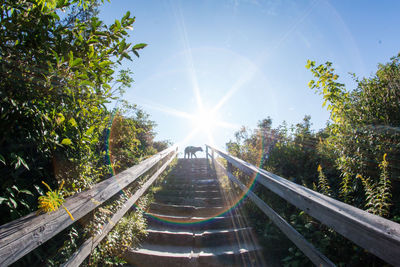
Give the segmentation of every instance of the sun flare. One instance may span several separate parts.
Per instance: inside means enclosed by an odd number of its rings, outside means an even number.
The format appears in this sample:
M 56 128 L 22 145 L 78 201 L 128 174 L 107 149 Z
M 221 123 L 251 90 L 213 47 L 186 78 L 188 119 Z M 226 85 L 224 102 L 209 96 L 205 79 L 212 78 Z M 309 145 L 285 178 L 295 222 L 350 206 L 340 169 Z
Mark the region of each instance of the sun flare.
M 208 133 L 213 130 L 213 129 L 217 124 L 217 120 L 216 116 L 217 115 L 212 112 L 205 110 L 201 110 L 192 116 L 192 123 L 193 123 L 195 127 L 201 131 Z

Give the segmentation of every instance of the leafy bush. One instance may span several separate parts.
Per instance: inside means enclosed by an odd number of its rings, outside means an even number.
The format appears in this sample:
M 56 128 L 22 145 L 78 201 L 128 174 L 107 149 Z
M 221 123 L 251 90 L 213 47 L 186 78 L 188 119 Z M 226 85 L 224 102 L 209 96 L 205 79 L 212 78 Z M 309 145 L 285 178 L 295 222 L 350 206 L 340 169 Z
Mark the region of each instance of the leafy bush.
M 308 61 L 306 68 L 310 68 L 316 80 L 312 80 L 308 85 L 323 96 L 324 102 L 331 114 L 331 122 L 322 130 L 316 133 L 311 130 L 310 116 L 306 116 L 303 122 L 289 128 L 285 123 L 273 130 L 271 118 L 263 119 L 254 131 L 243 128 L 234 134 L 236 139 L 227 143 L 228 151 L 235 156 L 321 193 L 398 222 L 400 217 L 399 170 L 396 163 L 400 160 L 400 133 L 397 129 L 400 125 L 400 72 L 399 55 L 386 64 L 380 64 L 374 77 L 359 80 L 355 78 L 358 85 L 354 91 L 346 90 L 344 85 L 338 82 L 339 76 L 335 74 L 331 62 L 317 66 L 314 61 Z M 256 185 L 252 190 L 283 217 L 299 232 L 329 258 L 340 266 L 355 265 L 384 266 L 384 262 L 354 244 L 275 195 L 260 185 Z M 274 250 L 285 266 L 301 266 L 309 263 L 303 254 L 284 237 L 282 233 L 251 203 L 246 203 L 245 208 L 265 247 Z M 249 179 L 241 175 L 241 180 Z M 270 246 L 279 242 L 280 246 Z
M 116 67 L 125 60 L 132 60 L 132 54 L 139 56 L 138 51 L 147 45 L 142 43 L 134 45 L 126 41 L 135 19 L 128 11 L 120 20 L 106 26 L 98 17 L 98 7 L 102 1 L 82 0 L 48 1 L 44 0 L 6 0 L 0 6 L 0 112 L 0 172 L 2 179 L 0 190 L 1 225 L 36 210 L 39 202 L 42 211 L 53 210 L 62 204 L 63 198 L 87 189 L 96 183 L 111 176 L 110 161 L 117 172 L 132 166 L 157 151 L 153 146 L 155 124 L 143 110 L 120 100 L 123 93 L 132 84 L 131 71 L 125 70 L 115 73 Z M 20 261 L 19 265 L 56 264 L 59 260 L 50 260 L 48 255 L 56 253 L 66 259 L 89 233 L 85 226 L 92 226 L 100 222 L 107 205 L 115 207 L 122 203 L 119 195 L 112 202 L 106 204 L 95 217 L 79 220 L 79 226 L 75 225 L 49 241 L 51 249 L 39 248 Z M 124 227 L 142 229 L 140 216 L 136 214 L 135 219 L 129 227 L 126 221 L 108 238 L 110 243 L 119 233 L 122 240 L 129 240 L 121 231 Z M 124 103 L 120 109 L 110 111 L 106 106 L 114 100 Z M 50 189 L 64 186 L 63 190 L 51 190 L 44 196 L 42 180 Z M 60 248 L 67 235 L 70 241 Z M 64 11 L 63 18 L 58 17 Z

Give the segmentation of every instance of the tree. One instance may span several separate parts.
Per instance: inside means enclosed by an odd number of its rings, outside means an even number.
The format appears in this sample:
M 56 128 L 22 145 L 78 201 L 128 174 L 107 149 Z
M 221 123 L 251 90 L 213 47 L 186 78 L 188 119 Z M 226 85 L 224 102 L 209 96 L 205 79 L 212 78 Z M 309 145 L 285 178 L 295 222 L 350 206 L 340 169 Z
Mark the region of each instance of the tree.
M 398 195 L 400 173 L 396 163 L 400 161 L 400 133 L 398 129 L 400 122 L 400 54 L 386 64 L 379 64 L 376 74 L 369 78 L 358 79 L 354 78 L 357 83 L 357 88 L 352 91 L 347 90 L 343 84 L 337 82 L 339 76 L 334 73 L 334 69 L 330 62 L 316 66 L 314 61 L 309 61 L 306 67 L 310 69 L 316 79 L 310 82 L 309 86 L 323 96 L 324 102 L 331 113 L 332 123 L 329 127 L 330 134 L 324 145 L 329 149 L 334 150 L 338 156 L 336 163 L 342 174 L 342 193 L 346 201 L 358 206 L 366 205 L 363 188 L 368 192 L 365 182 L 361 182 L 357 177 L 363 177 L 364 181 L 370 180 L 370 187 L 378 188 L 381 183 L 388 187 L 382 191 L 392 191 L 390 183 L 383 182 L 382 179 L 388 179 L 394 181 L 393 196 Z M 390 217 L 388 208 L 392 202 L 390 193 L 380 197 L 381 205 L 376 205 L 376 209 L 367 209 L 376 214 L 385 214 Z M 382 164 L 387 164 L 387 170 L 381 168 Z M 381 178 L 384 172 L 386 178 Z
M 109 166 L 106 161 L 108 152 L 106 144 L 110 136 L 110 130 L 114 117 L 113 154 L 119 171 L 156 152 L 152 146 L 155 124 L 144 111 L 125 103 L 121 112 L 110 112 L 105 104 L 120 100 L 123 93 L 132 84 L 131 71 L 125 70 L 115 73 L 116 66 L 133 55 L 139 56 L 138 51 L 146 46 L 142 43 L 134 45 L 126 41 L 135 19 L 128 12 L 119 20 L 107 26 L 97 17 L 99 1 L 87 0 L 8 0 L 0 5 L 0 114 L 0 173 L 2 177 L 0 192 L 0 211 L 3 216 L 0 223 L 4 223 L 37 209 L 38 196 L 44 193 L 42 181 L 49 185 L 49 190 L 65 183 L 63 190 L 57 190 L 60 206 L 64 197 L 86 189 L 101 180 L 111 176 Z M 45 248 L 40 247 L 21 260 L 19 264 L 61 265 L 74 251 L 83 238 L 90 238 L 105 222 L 108 214 L 116 211 L 126 200 L 126 195 L 116 195 L 89 216 L 49 241 Z M 107 240 L 112 244 L 132 245 L 138 237 L 132 238 L 132 228 L 138 233 L 144 232 L 145 224 L 141 214 L 135 213 L 123 222 Z M 112 256 L 102 257 L 105 252 L 113 250 L 101 245 L 95 254 L 105 261 L 109 261 Z M 125 190 L 128 195 L 135 190 L 135 184 Z M 66 13 L 62 20 L 58 15 L 62 10 Z M 45 202 L 41 200 L 40 208 L 46 210 Z
M 400 137 L 398 129 L 400 125 L 400 72 L 399 55 L 386 64 L 380 64 L 374 76 L 360 80 L 356 79 L 358 87 L 352 91 L 346 90 L 345 85 L 338 82 L 339 76 L 335 74 L 330 62 L 318 66 L 309 60 L 306 67 L 311 69 L 315 78 L 308 85 L 323 96 L 324 104 L 331 113 L 331 120 L 324 129 L 317 132 L 311 131 L 311 119 L 308 115 L 299 123 L 289 128 L 284 124 L 274 129 L 270 118 L 259 121 L 258 128 L 253 131 L 243 127 L 235 133 L 235 139 L 227 143 L 228 152 L 242 159 L 295 182 L 329 196 L 365 209 L 369 212 L 400 222 L 400 207 L 393 205 L 400 203 L 398 166 L 400 149 Z M 360 248 L 280 198 L 256 183 L 251 189 L 284 218 L 307 239 L 319 248 L 326 256 L 339 265 L 385 265 L 381 260 Z M 282 234 L 268 221 L 255 205 L 247 201 L 245 208 L 261 241 L 267 249 L 282 257 L 282 264 L 286 266 L 306 265 L 310 264 L 301 252 L 284 238 Z M 236 172 L 242 181 L 248 181 L 248 177 Z
M 144 158 L 157 152 L 153 145 L 155 122 L 149 119 L 149 115 L 135 105 L 131 105 L 124 101 L 122 101 L 122 107 L 114 111 L 109 134 L 108 141 L 111 164 L 114 167 L 114 171 L 117 173 L 140 162 Z
M 0 134 L 0 173 L 4 179 L 0 190 L 3 214 L 8 213 L 11 217 L 3 216 L 2 221 L 16 218 L 36 208 L 36 199 L 41 190 L 41 179 L 54 186 L 62 180 L 66 180 L 66 187 L 71 193 L 85 189 L 103 177 L 109 171 L 104 165 L 103 155 L 99 154 L 102 134 L 109 123 L 110 114 L 104 105 L 117 98 L 119 90 L 129 85 L 129 81 L 117 78 L 114 72 L 116 65 L 121 63 L 123 59 L 131 59 L 131 54 L 144 47 L 145 44 L 132 45 L 125 40 L 135 20 L 128 14 L 108 27 L 95 16 L 97 1 L 84 1 L 86 8 L 79 6 L 79 1 L 39 1 L 39 6 L 27 0 L 8 0 L 0 6 L 0 70 L 0 99 L 1 115 L 0 126 L 2 130 Z M 56 13 L 61 10 L 72 10 L 62 21 Z

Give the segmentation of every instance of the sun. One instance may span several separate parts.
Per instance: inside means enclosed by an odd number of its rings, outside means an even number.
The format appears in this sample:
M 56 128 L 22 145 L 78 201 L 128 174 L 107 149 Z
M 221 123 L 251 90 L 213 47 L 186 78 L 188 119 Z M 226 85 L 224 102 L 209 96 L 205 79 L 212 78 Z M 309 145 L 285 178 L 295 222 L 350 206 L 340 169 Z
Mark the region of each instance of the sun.
M 196 113 L 194 114 L 192 118 L 192 122 L 196 128 L 200 131 L 207 132 L 205 133 L 210 133 L 217 124 L 217 117 L 215 113 L 207 110 L 201 109 Z

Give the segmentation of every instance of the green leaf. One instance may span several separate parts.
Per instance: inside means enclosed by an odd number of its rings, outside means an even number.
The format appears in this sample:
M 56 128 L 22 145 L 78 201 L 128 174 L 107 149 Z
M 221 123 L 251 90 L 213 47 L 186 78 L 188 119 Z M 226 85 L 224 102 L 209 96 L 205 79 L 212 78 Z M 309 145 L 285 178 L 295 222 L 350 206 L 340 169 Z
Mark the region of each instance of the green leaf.
M 82 58 L 77 58 L 73 60 L 71 64 L 71 60 L 70 63 L 70 67 L 74 67 L 82 64 L 83 61 Z
M 22 164 L 23 166 L 24 164 L 25 170 L 26 168 L 29 172 L 29 168 L 28 164 L 26 164 L 25 160 L 22 159 L 22 158 L 19 158 Z
M 81 86 L 86 85 L 87 86 L 94 87 L 94 83 L 90 82 L 92 81 L 86 80 L 84 80 L 80 82 L 79 85 Z
M 0 204 L 2 204 L 5 200 L 6 202 L 7 198 L 1 197 L 0 198 Z
M 305 67 L 308 69 L 310 69 L 311 65 L 311 60 L 307 60 L 307 63 Z
M 40 195 L 44 195 L 44 192 L 40 186 L 36 185 L 34 185 L 35 188 Z
M 12 188 L 7 188 L 6 190 L 9 194 L 10 195 L 13 197 L 15 197 L 14 192 L 10 189 Z
M 99 64 L 100 67 L 103 68 L 106 66 L 108 66 L 112 64 L 112 62 L 108 60 L 104 60 L 106 61 L 103 61 L 100 63 Z
M 24 159 L 19 156 L 17 156 L 17 161 L 15 165 L 15 169 L 18 169 L 21 165 L 22 164 L 28 171 L 29 169 L 29 168 L 27 164 L 24 160 Z
M 119 30 L 121 28 L 121 24 L 119 20 L 115 20 L 116 29 Z
M 131 49 L 135 50 L 142 49 L 146 47 L 148 45 L 144 43 L 140 43 L 138 44 L 137 44 Z
M 94 50 L 93 45 L 90 45 L 89 48 L 89 58 L 92 58 L 94 54 Z
M 65 119 L 64 115 L 61 113 L 57 113 L 57 115 L 56 120 L 55 118 L 57 124 L 60 125 Z
M 130 11 L 127 11 L 127 12 L 123 17 L 121 20 L 123 22 L 128 18 L 130 17 Z
M 11 188 L 15 190 L 16 192 L 20 192 L 20 191 L 17 187 L 16 185 L 13 185 Z
M 72 118 L 68 121 L 71 125 L 72 126 L 76 128 L 78 126 L 76 120 L 73 118 Z
M 30 208 L 30 206 L 28 205 L 29 204 L 24 201 L 26 200 L 20 199 L 19 202 L 21 204 L 29 210 Z
M 5 166 L 6 164 L 6 162 L 4 157 L 0 154 L 0 162 L 4 164 Z
M 85 132 L 85 135 L 89 136 L 92 135 L 93 132 L 95 128 L 96 127 L 92 126 Z
M 13 198 L 9 197 L 8 200 L 9 198 L 9 203 L 11 203 L 13 208 L 15 208 L 13 209 L 17 208 L 18 204 L 17 203 Z M 10 205 L 9 205 L 10 207 L 12 206 Z
M 71 50 L 69 53 L 69 65 L 71 66 L 73 63 L 73 59 L 74 61 L 73 57 L 73 53 Z
M 127 45 L 125 39 L 124 39 L 119 43 L 118 52 L 118 53 L 122 53 L 126 48 Z
M 128 53 L 123 52 L 122 55 L 124 57 L 130 60 L 132 60 Z
M 29 195 L 34 196 L 34 195 L 31 191 L 24 189 L 23 189 L 18 192 L 23 193 Z
M 71 145 L 72 143 L 72 141 L 68 138 L 64 138 L 61 143 L 63 145 Z

